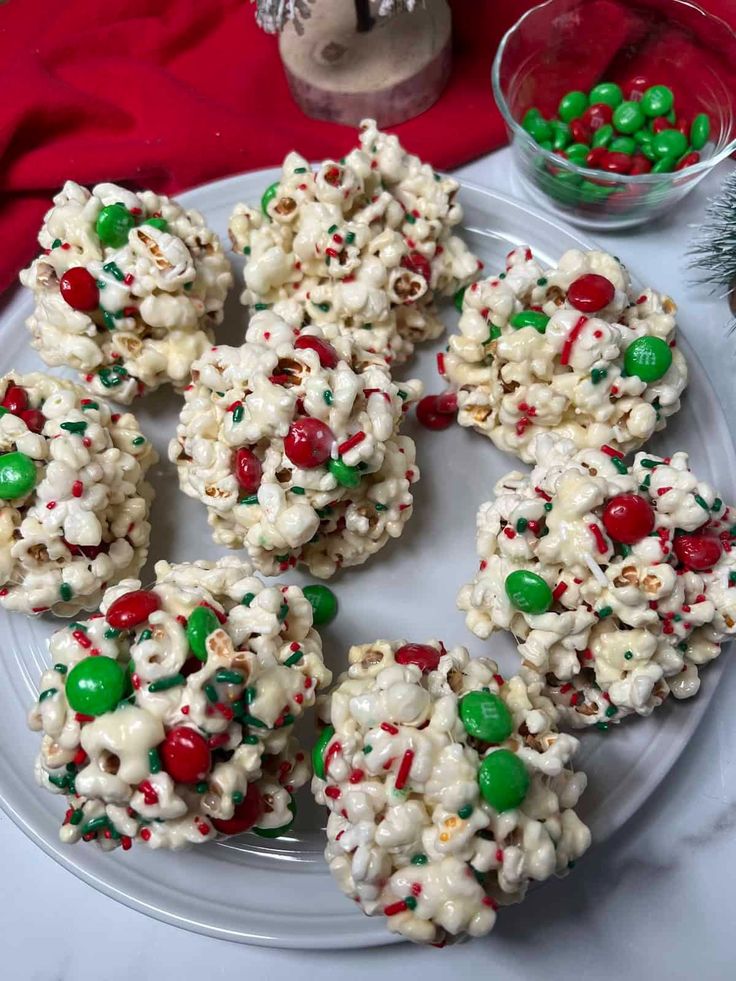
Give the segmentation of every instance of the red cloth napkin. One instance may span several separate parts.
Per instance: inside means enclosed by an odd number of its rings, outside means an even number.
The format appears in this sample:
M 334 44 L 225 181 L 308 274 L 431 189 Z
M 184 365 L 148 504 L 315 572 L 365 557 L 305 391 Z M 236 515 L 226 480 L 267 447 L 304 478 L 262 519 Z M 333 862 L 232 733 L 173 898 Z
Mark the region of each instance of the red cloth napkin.
M 36 250 L 35 236 L 51 197 L 68 177 L 89 185 L 106 179 L 170 193 L 229 174 L 278 163 L 294 147 L 309 158 L 343 155 L 355 138 L 345 127 L 308 120 L 291 100 L 278 55 L 276 39 L 263 34 L 255 23 L 253 6 L 246 0 L 81 0 L 52 4 L 45 0 L 14 0 L 0 5 L 0 191 L 0 290 L 7 288 Z M 455 53 L 451 82 L 439 102 L 425 114 L 396 128 L 406 146 L 445 170 L 482 154 L 504 142 L 505 130 L 490 91 L 490 66 L 500 37 L 533 2 L 529 0 L 452 0 Z M 709 0 L 709 5 L 735 18 L 732 0 Z

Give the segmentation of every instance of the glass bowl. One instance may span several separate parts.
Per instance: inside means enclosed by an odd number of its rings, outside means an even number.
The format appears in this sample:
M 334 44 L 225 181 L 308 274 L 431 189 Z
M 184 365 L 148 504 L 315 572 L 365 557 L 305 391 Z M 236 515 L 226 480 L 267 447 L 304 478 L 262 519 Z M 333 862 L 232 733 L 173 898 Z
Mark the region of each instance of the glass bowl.
M 548 0 L 523 15 L 502 39 L 491 70 L 494 96 L 508 129 L 514 164 L 527 191 L 567 219 L 585 227 L 620 228 L 642 224 L 668 211 L 722 160 L 736 149 L 736 33 L 724 22 L 688 0 Z M 560 98 L 569 90 L 589 90 L 600 81 L 613 81 L 623 85 L 634 76 L 644 76 L 650 84 L 668 85 L 674 92 L 676 109 L 690 119 L 700 111 L 709 114 L 712 132 L 698 162 L 670 173 L 634 175 L 612 174 L 578 165 L 558 153 L 543 148 L 522 128 L 521 121 L 528 108 L 537 107 L 546 119 L 555 115 Z

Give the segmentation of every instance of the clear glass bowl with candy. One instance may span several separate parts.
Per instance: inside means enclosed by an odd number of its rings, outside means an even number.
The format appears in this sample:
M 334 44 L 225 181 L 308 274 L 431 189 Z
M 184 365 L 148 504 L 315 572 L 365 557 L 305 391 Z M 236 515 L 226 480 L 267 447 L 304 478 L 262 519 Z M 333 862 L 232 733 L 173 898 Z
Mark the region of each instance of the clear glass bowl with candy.
M 526 13 L 506 34 L 499 47 L 492 70 L 493 93 L 508 128 L 515 165 L 526 191 L 569 219 L 586 227 L 622 228 L 641 224 L 666 212 L 736 148 L 736 35 L 726 23 L 687 0 L 549 0 Z

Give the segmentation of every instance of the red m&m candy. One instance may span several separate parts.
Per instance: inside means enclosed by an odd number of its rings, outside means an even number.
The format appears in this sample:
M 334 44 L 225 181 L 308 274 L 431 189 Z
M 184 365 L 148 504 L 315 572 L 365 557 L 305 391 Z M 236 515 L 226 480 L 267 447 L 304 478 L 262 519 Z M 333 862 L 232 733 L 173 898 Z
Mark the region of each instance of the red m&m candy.
M 29 430 L 35 433 L 41 433 L 45 422 L 45 417 L 41 411 L 36 409 L 25 409 L 19 413 L 20 417 L 26 424 Z
M 607 502 L 603 512 L 603 523 L 610 537 L 615 541 L 629 545 L 633 545 L 651 533 L 654 528 L 655 520 L 654 510 L 651 505 L 646 499 L 639 495 L 629 493 L 618 495 Z
M 303 418 L 293 422 L 284 441 L 284 451 L 289 460 L 298 467 L 305 469 L 311 469 L 322 465 L 330 458 L 334 439 L 334 435 L 328 426 L 319 420 L 312 418 Z
M 609 105 L 605 103 L 597 103 L 588 107 L 581 117 L 584 123 L 591 131 L 595 132 L 603 126 L 611 123 L 613 116 L 613 108 Z
M 676 557 L 687 569 L 698 572 L 711 569 L 720 559 L 722 552 L 722 545 L 718 538 L 712 535 L 702 534 L 686 534 L 675 537 L 673 547 Z
M 112 628 L 125 630 L 130 629 L 146 621 L 152 613 L 160 608 L 160 599 L 156 593 L 145 590 L 134 590 L 119 597 L 112 603 L 107 612 L 106 619 Z
M 418 421 L 428 429 L 436 431 L 446 429 L 454 422 L 457 411 L 457 396 L 453 393 L 446 393 L 442 395 L 432 395 L 424 397 L 417 405 L 416 412 Z
M 241 448 L 236 452 L 234 472 L 239 486 L 246 494 L 251 495 L 256 493 L 260 485 L 262 476 L 262 465 L 257 456 L 251 451 L 245 448 Z
M 211 768 L 211 753 L 207 741 L 198 731 L 186 726 L 180 726 L 169 732 L 160 748 L 160 755 L 165 770 L 176 783 L 197 783 L 205 779 Z
M 7 388 L 1 404 L 5 408 L 12 414 L 19 415 L 23 410 L 27 409 L 28 403 L 28 399 L 26 391 L 19 386 L 10 384 Z
M 59 280 L 61 294 L 66 303 L 75 310 L 87 312 L 97 309 L 99 302 L 99 291 L 95 280 L 85 268 L 80 266 L 68 269 Z
M 395 652 L 395 662 L 404 665 L 413 664 L 421 668 L 423 674 L 437 669 L 441 655 L 439 651 L 428 645 L 408 643 L 402 646 Z
M 249 784 L 245 798 L 235 807 L 233 817 L 229 819 L 212 819 L 212 823 L 217 830 L 226 835 L 234 835 L 250 830 L 261 817 L 264 811 L 264 803 L 256 784 Z
M 320 338 L 310 335 L 301 335 L 294 341 L 294 347 L 299 350 L 310 349 L 316 352 L 321 366 L 327 368 L 332 369 L 336 367 L 338 363 L 338 356 L 334 347 L 326 341 Z
M 589 273 L 581 276 L 572 282 L 569 288 L 567 298 L 570 304 L 576 309 L 586 313 L 593 313 L 601 310 L 613 301 L 615 294 L 615 289 L 613 283 L 605 277 L 594 273 Z

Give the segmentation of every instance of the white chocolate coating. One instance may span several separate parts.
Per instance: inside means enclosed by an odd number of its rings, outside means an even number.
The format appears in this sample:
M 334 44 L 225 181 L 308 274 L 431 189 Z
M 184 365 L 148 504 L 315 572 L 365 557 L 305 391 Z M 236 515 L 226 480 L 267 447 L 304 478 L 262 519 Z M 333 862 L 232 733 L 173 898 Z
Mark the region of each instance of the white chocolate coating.
M 554 269 L 544 270 L 528 247 L 522 246 L 509 253 L 505 272 L 472 285 L 466 290 L 458 334 L 451 336 L 449 350 L 444 359 L 446 380 L 458 391 L 459 424 L 476 428 L 501 448 L 532 464 L 534 437 L 548 431 L 573 440 L 578 448 L 597 447 L 605 442 L 626 453 L 638 448 L 680 408 L 680 396 L 687 382 L 687 364 L 675 344 L 675 303 L 669 298 L 649 289 L 639 293 L 634 290 L 625 267 L 611 255 L 597 251 L 568 250 Z M 659 337 L 671 346 L 673 361 L 663 378 L 647 384 L 637 376 L 622 375 L 625 351 L 634 340 L 646 336 Z M 570 283 L 589 272 L 608 278 L 615 288 L 614 301 L 596 314 L 586 316 L 572 307 L 566 297 Z M 532 308 L 550 317 L 543 334 L 532 326 L 516 328 L 509 323 L 513 315 Z
M 222 321 L 225 296 L 233 281 L 230 266 L 219 240 L 198 211 L 186 210 L 175 201 L 147 190 L 135 193 L 113 184 L 98 184 L 91 191 L 68 180 L 46 215 L 38 239 L 45 252 L 20 274 L 21 282 L 35 293 L 35 308 L 27 323 L 33 336 L 32 345 L 48 365 L 67 365 L 80 372 L 91 391 L 127 405 L 136 397 L 169 382 L 178 390 L 188 383 L 191 363 L 210 346 L 213 327 Z M 83 266 L 99 284 L 99 308 L 88 313 L 71 308 L 62 296 L 58 281 L 69 268 Z M 117 248 L 102 244 L 94 227 L 102 207 L 120 202 L 137 215 L 138 225 L 129 232 L 127 244 Z M 144 222 L 151 217 L 162 217 L 167 224 L 165 231 Z
M 258 310 L 264 303 L 294 326 L 317 325 L 330 340 L 345 332 L 353 338 L 356 367 L 378 362 L 397 363 L 408 359 L 416 342 L 438 337 L 444 329 L 434 305 L 435 296 L 451 294 L 475 276 L 481 264 L 451 231 L 462 219 L 462 210 L 455 199 L 459 186 L 455 179 L 441 176 L 401 147 L 396 137 L 377 131 L 374 120 L 361 123 L 360 145 L 339 162 L 326 160 L 313 172 L 307 161 L 294 152 L 285 157 L 281 178 L 265 210 L 238 204 L 230 220 L 230 235 L 235 252 L 245 255 L 243 303 Z
M 369 915 L 387 915 L 387 928 L 415 942 L 445 944 L 466 935 L 479 937 L 493 929 L 498 905 L 521 900 L 529 882 L 561 873 L 590 846 L 590 833 L 573 810 L 586 784 L 586 776 L 568 768 L 579 742 L 572 736 L 556 732 L 554 705 L 539 693 L 539 682 L 528 686 L 517 676 L 504 683 L 493 660 L 471 659 L 461 646 L 448 652 L 437 641 L 430 644 L 443 654 L 436 670 L 423 675 L 418 666 L 397 664 L 393 655 L 403 642 L 379 641 L 350 649 L 348 670 L 320 704 L 321 714 L 336 730 L 323 752 L 325 779 L 315 776 L 311 785 L 317 801 L 329 807 L 325 857 L 340 888 Z M 501 747 L 520 757 L 530 777 L 529 791 L 519 807 L 498 813 L 480 794 L 477 775 L 481 760 Z M 480 689 L 501 697 L 511 713 L 514 729 L 505 743 L 494 745 L 470 738 L 458 714 L 463 694 Z M 405 784 L 397 788 L 398 774 L 407 750 L 413 753 Z M 414 897 L 415 908 L 391 909 L 407 897 Z
M 307 781 L 310 769 L 292 733 L 295 720 L 315 702 L 315 693 L 332 678 L 323 663 L 320 637 L 312 628 L 312 607 L 297 586 L 266 586 L 252 575 L 250 567 L 232 556 L 216 562 L 175 565 L 157 562 L 154 591 L 161 607 L 131 631 L 111 631 L 104 615 L 115 599 L 141 586 L 130 579 L 105 592 L 100 615 L 57 632 L 50 640 L 51 667 L 41 676 L 39 700 L 28 715 L 31 728 L 44 734 L 35 770 L 39 785 L 54 793 L 67 793 L 75 820 L 68 813 L 60 832 L 63 842 L 76 842 L 91 820 L 106 818 L 108 835 L 98 831 L 96 838 L 105 850 L 140 839 L 153 848 L 177 849 L 209 840 L 219 834 L 213 820 L 229 820 L 251 784 L 256 784 L 266 807 L 255 826 L 266 831 L 291 824 L 293 803 L 290 792 Z M 133 693 L 115 710 L 82 722 L 68 704 L 64 677 L 82 660 L 100 654 L 117 660 L 124 667 L 131 661 Z M 152 767 L 149 752 L 160 747 L 167 732 L 183 726 L 191 727 L 212 744 L 212 766 L 202 785 L 176 783 L 163 767 Z M 224 616 L 225 622 L 207 637 L 207 663 L 193 660 L 183 621 L 204 602 Z M 217 680 L 221 671 L 238 673 L 243 681 Z M 177 684 L 156 691 L 156 682 L 174 677 Z
M 147 469 L 159 459 L 131 413 L 112 415 L 106 404 L 92 401 L 80 387 L 68 381 L 38 373 L 26 375 L 13 374 L 0 378 L 0 401 L 11 383 L 25 389 L 30 408 L 41 411 L 46 418 L 40 433 L 33 432 L 21 417 L 7 412 L 0 417 L 0 453 L 22 452 L 35 462 L 37 470 L 36 486 L 24 497 L 0 502 L 0 603 L 5 609 L 31 614 L 51 609 L 61 617 L 96 608 L 105 587 L 137 574 L 147 558 L 150 534 L 149 514 L 153 491 L 145 479 Z
M 413 440 L 397 435 L 404 410 L 422 394 L 419 381 L 394 383 L 385 365 L 371 365 L 358 375 L 350 365 L 352 346 L 347 336 L 335 340 L 339 360 L 335 368 L 323 367 L 315 350 L 294 348 L 297 332 L 269 310 L 253 315 L 242 347 L 215 347 L 193 365 L 193 385 L 187 390 L 176 437 L 170 444 L 169 456 L 177 465 L 182 490 L 206 504 L 215 542 L 234 548 L 246 548 L 256 569 L 270 575 L 301 562 L 317 577 L 327 578 L 342 566 L 361 564 L 393 537 L 398 537 L 412 512 L 411 486 L 419 477 Z M 284 440 L 294 419 L 308 416 L 325 422 L 335 437 L 331 455 L 360 470 L 360 483 L 355 488 L 342 486 L 325 465 L 304 470 L 295 465 L 285 453 Z M 234 456 L 240 446 L 250 450 L 260 459 L 263 473 L 256 495 L 245 496 L 234 474 Z M 361 433 L 361 440 L 341 453 L 338 448 Z M 316 327 L 301 333 L 321 337 Z M 239 406 L 243 416 L 237 423 L 234 408 Z
M 466 625 L 482 639 L 498 628 L 510 630 L 517 639 L 525 680 L 541 679 L 565 722 L 575 727 L 616 722 L 628 714 L 649 715 L 670 693 L 680 700 L 695 695 L 700 685 L 698 668 L 719 655 L 724 638 L 736 632 L 736 556 L 729 531 L 733 528 L 736 511 L 723 504 L 711 487 L 691 473 L 685 452 L 666 460 L 641 451 L 629 467 L 598 449 L 577 450 L 571 441 L 547 434 L 538 438 L 534 451 L 539 462 L 530 475 L 512 472 L 496 484 L 494 499 L 482 505 L 477 516 L 479 572 L 459 593 L 458 607 L 466 613 Z M 654 510 L 654 532 L 631 546 L 615 545 L 600 518 L 606 501 L 624 492 L 644 497 Z M 564 589 L 546 613 L 531 616 L 513 606 L 505 590 L 505 578 L 516 569 L 527 569 L 542 577 L 553 590 L 564 582 Z M 682 568 L 672 548 L 675 531 L 691 532 L 705 527 L 723 543 L 721 557 L 710 571 L 698 572 Z

